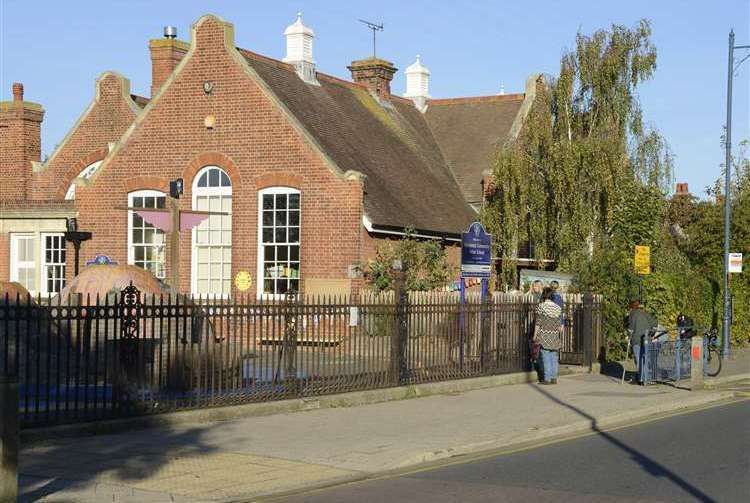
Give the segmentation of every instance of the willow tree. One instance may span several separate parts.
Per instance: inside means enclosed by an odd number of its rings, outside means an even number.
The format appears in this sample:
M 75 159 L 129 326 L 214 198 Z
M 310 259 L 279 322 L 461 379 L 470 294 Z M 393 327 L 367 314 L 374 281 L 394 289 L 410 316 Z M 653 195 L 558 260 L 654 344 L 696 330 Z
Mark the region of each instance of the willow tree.
M 495 236 L 496 253 L 501 259 L 502 280 L 508 284 L 515 280 L 517 251 L 521 243 L 532 243 L 533 259 L 553 259 L 559 269 L 577 273 L 585 279 L 595 265 L 595 257 L 602 253 L 625 248 L 631 243 L 656 240 L 664 191 L 671 182 L 671 157 L 665 142 L 657 132 L 645 126 L 637 92 L 639 86 L 653 76 L 656 66 L 656 50 L 651 41 L 651 29 L 648 21 L 643 20 L 633 28 L 614 25 L 608 30 L 600 30 L 589 36 L 578 33 L 574 50 L 563 54 L 558 77 L 544 77 L 519 138 L 499 151 L 493 170 L 493 190 L 483 212 L 483 220 Z

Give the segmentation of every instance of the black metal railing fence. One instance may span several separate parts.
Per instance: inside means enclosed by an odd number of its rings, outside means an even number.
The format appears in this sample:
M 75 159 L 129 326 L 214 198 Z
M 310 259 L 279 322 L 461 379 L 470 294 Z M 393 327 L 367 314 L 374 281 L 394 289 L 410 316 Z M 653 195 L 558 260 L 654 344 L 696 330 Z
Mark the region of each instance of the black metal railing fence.
M 145 295 L 130 286 L 120 292 L 97 298 L 38 299 L 17 296 L 0 299 L 0 374 L 18 375 L 22 427 L 85 421 L 186 409 L 321 395 L 529 370 L 528 345 L 535 305 L 529 298 L 496 294 L 484 302 L 477 296 L 469 295 L 463 307 L 454 293 L 361 294 L 356 297 L 289 297 L 279 300 L 259 300 L 255 298 L 207 299 L 176 295 Z M 570 363 L 591 363 L 600 339 L 598 300 L 569 295 L 565 304 L 565 326 L 561 359 Z M 591 329 L 585 329 L 588 315 Z

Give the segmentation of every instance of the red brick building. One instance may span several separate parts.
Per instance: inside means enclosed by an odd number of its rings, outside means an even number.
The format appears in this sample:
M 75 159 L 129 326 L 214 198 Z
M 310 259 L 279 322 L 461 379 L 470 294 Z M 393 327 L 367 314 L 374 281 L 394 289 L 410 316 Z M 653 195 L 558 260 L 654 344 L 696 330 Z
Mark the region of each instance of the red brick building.
M 184 191 L 178 202 L 181 209 L 221 211 L 229 215 L 214 216 L 180 237 L 180 290 L 199 294 L 233 294 L 236 274 L 247 271 L 252 278 L 252 292 L 278 295 L 291 288 L 312 292 L 344 293 L 359 285 L 357 267 L 372 257 L 378 241 L 403 235 L 408 227 L 424 238 L 442 239 L 454 249 L 482 203 L 483 174 L 490 168 L 495 150 L 518 135 L 534 96 L 538 77 L 529 78 L 525 94 L 431 100 L 428 91 L 429 71 L 418 61 L 407 69 L 407 98 L 391 94 L 390 82 L 397 69 L 388 61 L 373 58 L 351 62 L 352 82 L 316 72 L 312 56 L 313 32 L 299 20 L 286 29 L 287 55 L 282 62 L 234 46 L 234 26 L 214 16 L 204 16 L 194 24 L 189 44 L 172 37 L 149 41 L 153 77 L 150 98 L 131 95 L 127 78 L 107 71 L 96 80 L 94 99 L 48 159 L 40 163 L 41 106 L 24 100 L 22 85 L 15 83 L 13 101 L 0 104 L 0 280 L 22 281 L 32 292 L 56 292 L 72 272 L 72 248 L 61 240 L 67 218 L 77 217 L 78 227 L 94 234 L 82 247 L 82 262 L 99 254 L 150 269 L 159 277 L 168 277 L 169 246 L 162 232 L 135 214 L 114 207 L 167 207 L 170 180 L 183 179 Z

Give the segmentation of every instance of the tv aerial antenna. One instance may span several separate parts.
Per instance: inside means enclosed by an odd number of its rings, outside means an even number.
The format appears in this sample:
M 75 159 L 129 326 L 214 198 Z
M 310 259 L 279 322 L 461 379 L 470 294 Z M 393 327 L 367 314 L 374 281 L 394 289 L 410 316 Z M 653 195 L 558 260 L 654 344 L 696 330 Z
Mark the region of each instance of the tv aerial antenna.
M 359 19 L 360 22 L 364 24 L 370 29 L 372 30 L 373 34 L 373 58 L 377 57 L 376 56 L 376 31 L 383 31 L 384 27 L 382 22 L 379 24 L 368 21 L 367 20 Z

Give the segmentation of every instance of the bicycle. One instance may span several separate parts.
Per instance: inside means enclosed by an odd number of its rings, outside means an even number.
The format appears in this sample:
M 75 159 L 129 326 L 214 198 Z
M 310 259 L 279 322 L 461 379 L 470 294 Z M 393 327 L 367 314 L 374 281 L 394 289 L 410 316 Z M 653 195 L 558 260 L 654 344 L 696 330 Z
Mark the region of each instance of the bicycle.
M 703 332 L 706 339 L 706 353 L 705 357 L 706 373 L 709 377 L 715 377 L 720 373 L 722 366 L 721 350 L 718 344 L 718 330 L 714 328 Z

